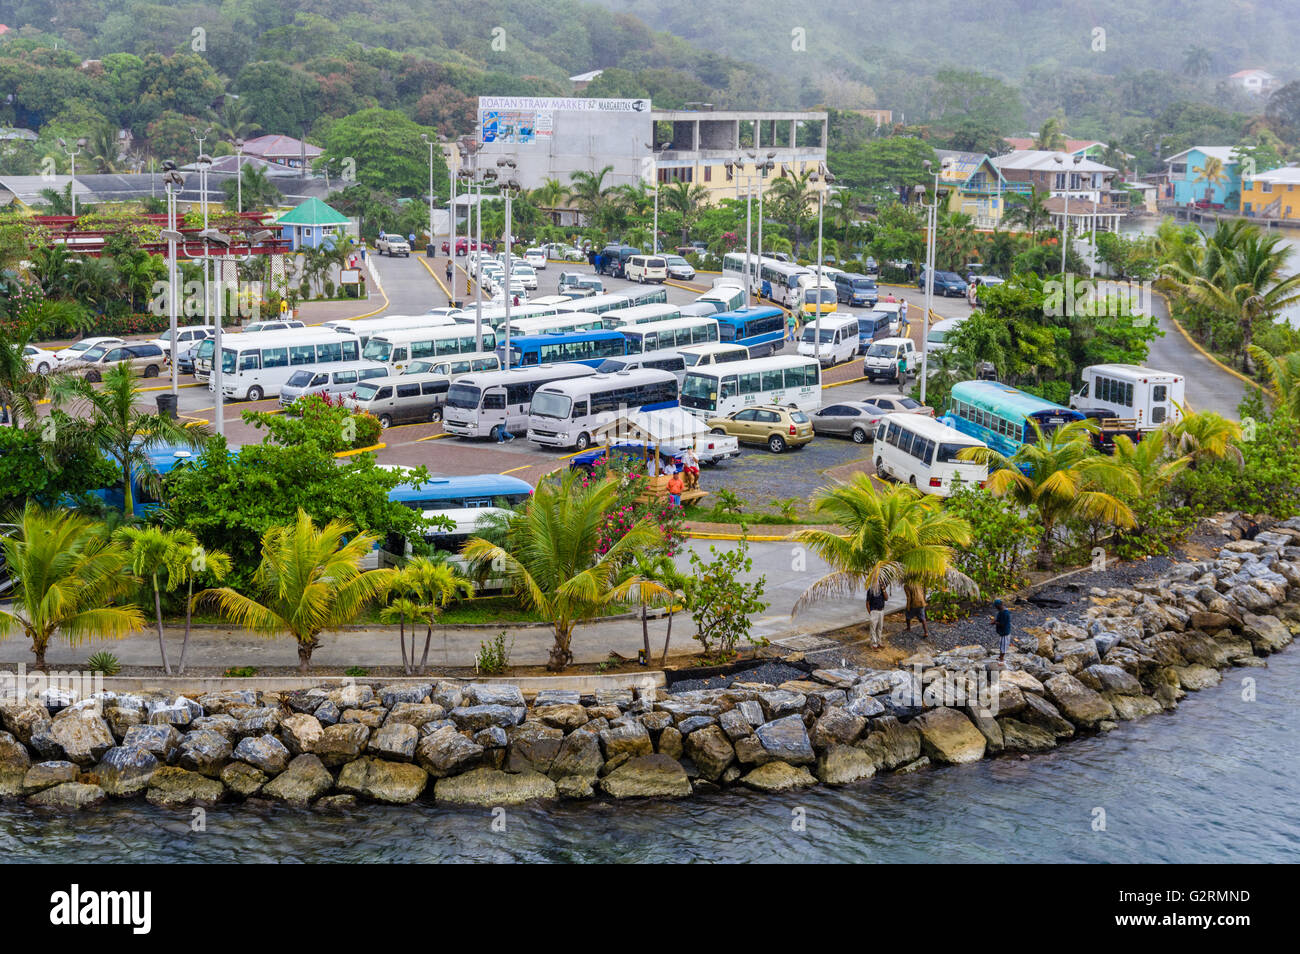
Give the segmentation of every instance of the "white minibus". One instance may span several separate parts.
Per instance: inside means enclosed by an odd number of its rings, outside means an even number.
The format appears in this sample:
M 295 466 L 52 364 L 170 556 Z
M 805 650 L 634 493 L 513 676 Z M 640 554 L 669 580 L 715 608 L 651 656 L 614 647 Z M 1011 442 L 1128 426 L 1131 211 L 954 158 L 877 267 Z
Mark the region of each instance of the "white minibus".
M 823 366 L 827 367 L 850 360 L 859 351 L 859 324 L 857 315 L 829 315 L 808 322 L 803 329 L 798 346 L 798 354 L 810 357 L 817 353 Z
M 516 319 L 512 316 L 510 323 L 511 336 L 553 334 L 559 334 L 572 331 L 585 331 L 600 330 L 604 328 L 602 317 L 591 313 L 579 312 L 572 314 Z
M 439 327 L 456 323 L 456 319 L 451 314 L 425 314 L 421 315 L 388 315 L 370 318 L 328 321 L 320 327 L 328 328 L 338 333 L 357 336 L 363 349 L 373 335 L 386 332 L 416 328 Z
M 1169 422 L 1178 422 L 1182 416 L 1179 406 L 1185 403 L 1185 378 L 1181 375 L 1128 364 L 1104 364 L 1085 367 L 1082 372 L 1082 389 L 1070 397 L 1069 404 L 1071 408 L 1100 416 L 1104 414 L 1121 421 L 1131 421 L 1138 430 L 1150 430 Z
M 436 327 L 398 330 L 372 336 L 361 354 L 365 360 L 382 362 L 400 373 L 410 361 L 445 357 L 494 350 L 496 346 L 496 334 L 484 327 L 482 331 L 482 349 L 477 348 L 476 330 L 471 324 L 458 323 Z
M 609 330 L 620 329 L 628 326 L 674 320 L 682 317 L 678 307 L 668 304 L 648 304 L 614 310 L 603 314 L 604 327 Z
M 500 369 L 500 359 L 495 352 L 472 352 L 441 358 L 412 360 L 403 371 L 404 374 L 431 373 L 443 375 L 451 379 L 455 379 L 466 374 L 495 371 Z
M 807 411 L 816 411 L 822 404 L 820 370 L 817 360 L 802 356 L 773 356 L 741 362 L 732 362 L 693 368 L 687 372 L 681 388 L 681 405 L 697 416 L 705 418 L 719 417 L 748 406 L 770 404 L 794 407 Z
M 678 349 L 684 358 L 688 368 L 730 362 L 745 361 L 750 359 L 749 349 L 741 345 L 719 342 L 706 344 L 693 345 Z
M 552 383 L 539 388 L 534 395 L 528 417 L 528 440 L 544 446 L 569 447 L 585 450 L 591 445 L 593 431 L 624 413 L 677 406 L 678 379 L 669 371 L 644 369 L 610 374 L 597 374 L 573 380 Z
M 521 434 L 526 430 L 529 410 L 533 396 L 537 389 L 549 383 L 593 375 L 596 369 L 585 365 L 563 363 L 466 375 L 454 381 L 448 394 L 444 418 L 444 430 L 461 438 L 498 438 L 503 423 L 509 433 Z
M 624 266 L 625 277 L 629 280 L 640 283 L 655 282 L 664 283 L 667 279 L 667 261 L 662 257 L 654 255 L 634 255 L 629 257 Z
M 958 459 L 962 451 L 972 447 L 986 447 L 984 443 L 928 416 L 906 413 L 893 413 L 885 416 L 878 422 L 874 444 L 876 473 L 881 478 L 908 483 L 926 493 L 944 497 L 951 494 L 955 478 L 959 477 L 965 486 L 982 486 L 987 479 L 987 465 Z
M 223 397 L 254 401 L 278 396 L 281 387 L 295 370 L 331 366 L 360 360 L 359 342 L 325 329 L 296 329 L 286 331 L 264 332 L 223 336 L 221 342 L 221 380 Z M 215 390 L 215 381 L 208 380 L 209 390 Z M 196 378 L 200 374 L 196 360 Z M 200 380 L 211 376 L 205 373 Z

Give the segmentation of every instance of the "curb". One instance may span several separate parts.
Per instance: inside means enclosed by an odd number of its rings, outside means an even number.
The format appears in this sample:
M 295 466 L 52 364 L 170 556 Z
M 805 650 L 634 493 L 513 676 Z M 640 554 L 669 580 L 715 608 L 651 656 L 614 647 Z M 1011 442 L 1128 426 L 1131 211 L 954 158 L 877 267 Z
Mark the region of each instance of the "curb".
M 689 539 L 728 541 L 765 542 L 788 542 L 791 538 L 786 535 L 759 535 L 753 534 L 747 535 L 685 530 L 682 535 Z
M 135 691 L 158 687 L 191 692 L 240 688 L 268 691 L 288 691 L 326 686 L 368 685 L 372 686 L 421 685 L 433 682 L 451 682 L 459 684 L 484 683 L 516 686 L 526 695 L 546 689 L 574 689 L 585 692 L 613 689 L 659 688 L 667 684 L 663 670 L 648 670 L 642 673 L 598 673 L 564 676 L 502 677 L 498 676 L 468 677 L 429 674 L 424 676 L 358 677 L 327 675 L 248 677 L 202 676 L 151 676 L 143 677 L 127 676 L 103 677 L 104 690 Z
M 339 452 L 332 456 L 336 458 L 344 458 L 368 452 L 374 452 L 385 448 L 387 444 L 382 442 L 377 444 L 366 447 Z
M 375 316 L 388 309 L 390 301 L 384 290 L 376 269 L 371 265 L 371 257 L 368 252 L 365 262 L 366 268 L 384 299 L 384 304 L 375 310 L 362 314 L 340 319 L 328 319 L 308 324 L 307 327 L 318 327 L 325 321 L 344 320 L 349 321 L 362 319 Z M 309 304 L 305 302 L 301 304 Z

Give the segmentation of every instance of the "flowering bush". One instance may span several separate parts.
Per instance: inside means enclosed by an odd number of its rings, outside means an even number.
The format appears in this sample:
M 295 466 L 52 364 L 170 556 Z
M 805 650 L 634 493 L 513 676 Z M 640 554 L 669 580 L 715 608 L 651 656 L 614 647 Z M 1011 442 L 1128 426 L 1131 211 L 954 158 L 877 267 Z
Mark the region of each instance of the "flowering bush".
M 296 399 L 282 416 L 265 412 L 244 412 L 244 419 L 258 428 L 265 427 L 274 442 L 287 446 L 315 441 L 331 452 L 337 452 L 371 446 L 379 441 L 383 428 L 375 416 L 365 412 L 357 413 L 344 406 L 344 396 L 332 397 L 328 395 L 309 394 Z
M 649 519 L 661 530 L 664 539 L 663 554 L 672 557 L 680 551 L 683 539 L 684 508 L 665 497 L 651 497 L 648 502 L 638 502 L 637 498 L 647 492 L 647 477 L 643 462 L 617 455 L 613 462 L 603 456 L 594 461 L 592 471 L 579 479 L 579 486 L 585 488 L 605 480 L 614 480 L 617 484 L 617 503 L 601 532 L 599 551 L 602 555 L 616 544 L 640 519 Z

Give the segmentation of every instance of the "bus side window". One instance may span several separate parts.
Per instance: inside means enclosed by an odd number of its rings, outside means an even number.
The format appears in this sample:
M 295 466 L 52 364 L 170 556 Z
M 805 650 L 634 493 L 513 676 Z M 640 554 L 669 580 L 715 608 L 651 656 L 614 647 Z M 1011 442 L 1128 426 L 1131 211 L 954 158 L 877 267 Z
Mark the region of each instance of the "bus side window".
M 256 370 L 260 369 L 260 355 L 256 352 L 242 354 L 240 357 L 239 371 L 245 371 Z

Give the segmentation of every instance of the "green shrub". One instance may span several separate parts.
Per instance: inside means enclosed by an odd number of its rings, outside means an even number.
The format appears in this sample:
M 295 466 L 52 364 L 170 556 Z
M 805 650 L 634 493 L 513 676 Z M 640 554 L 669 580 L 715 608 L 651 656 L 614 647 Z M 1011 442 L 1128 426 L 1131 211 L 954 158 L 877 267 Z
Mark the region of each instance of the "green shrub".
M 224 676 L 228 678 L 245 678 L 255 676 L 259 670 L 256 667 L 248 666 L 242 667 L 232 667 L 225 670 Z
M 488 674 L 499 674 L 505 672 L 510 666 L 510 656 L 515 643 L 511 637 L 507 646 L 507 633 L 503 631 L 490 640 L 480 644 L 475 663 L 476 672 Z
M 90 656 L 85 663 L 88 671 L 106 676 L 113 676 L 119 673 L 122 667 L 116 656 L 110 652 L 102 651 Z

